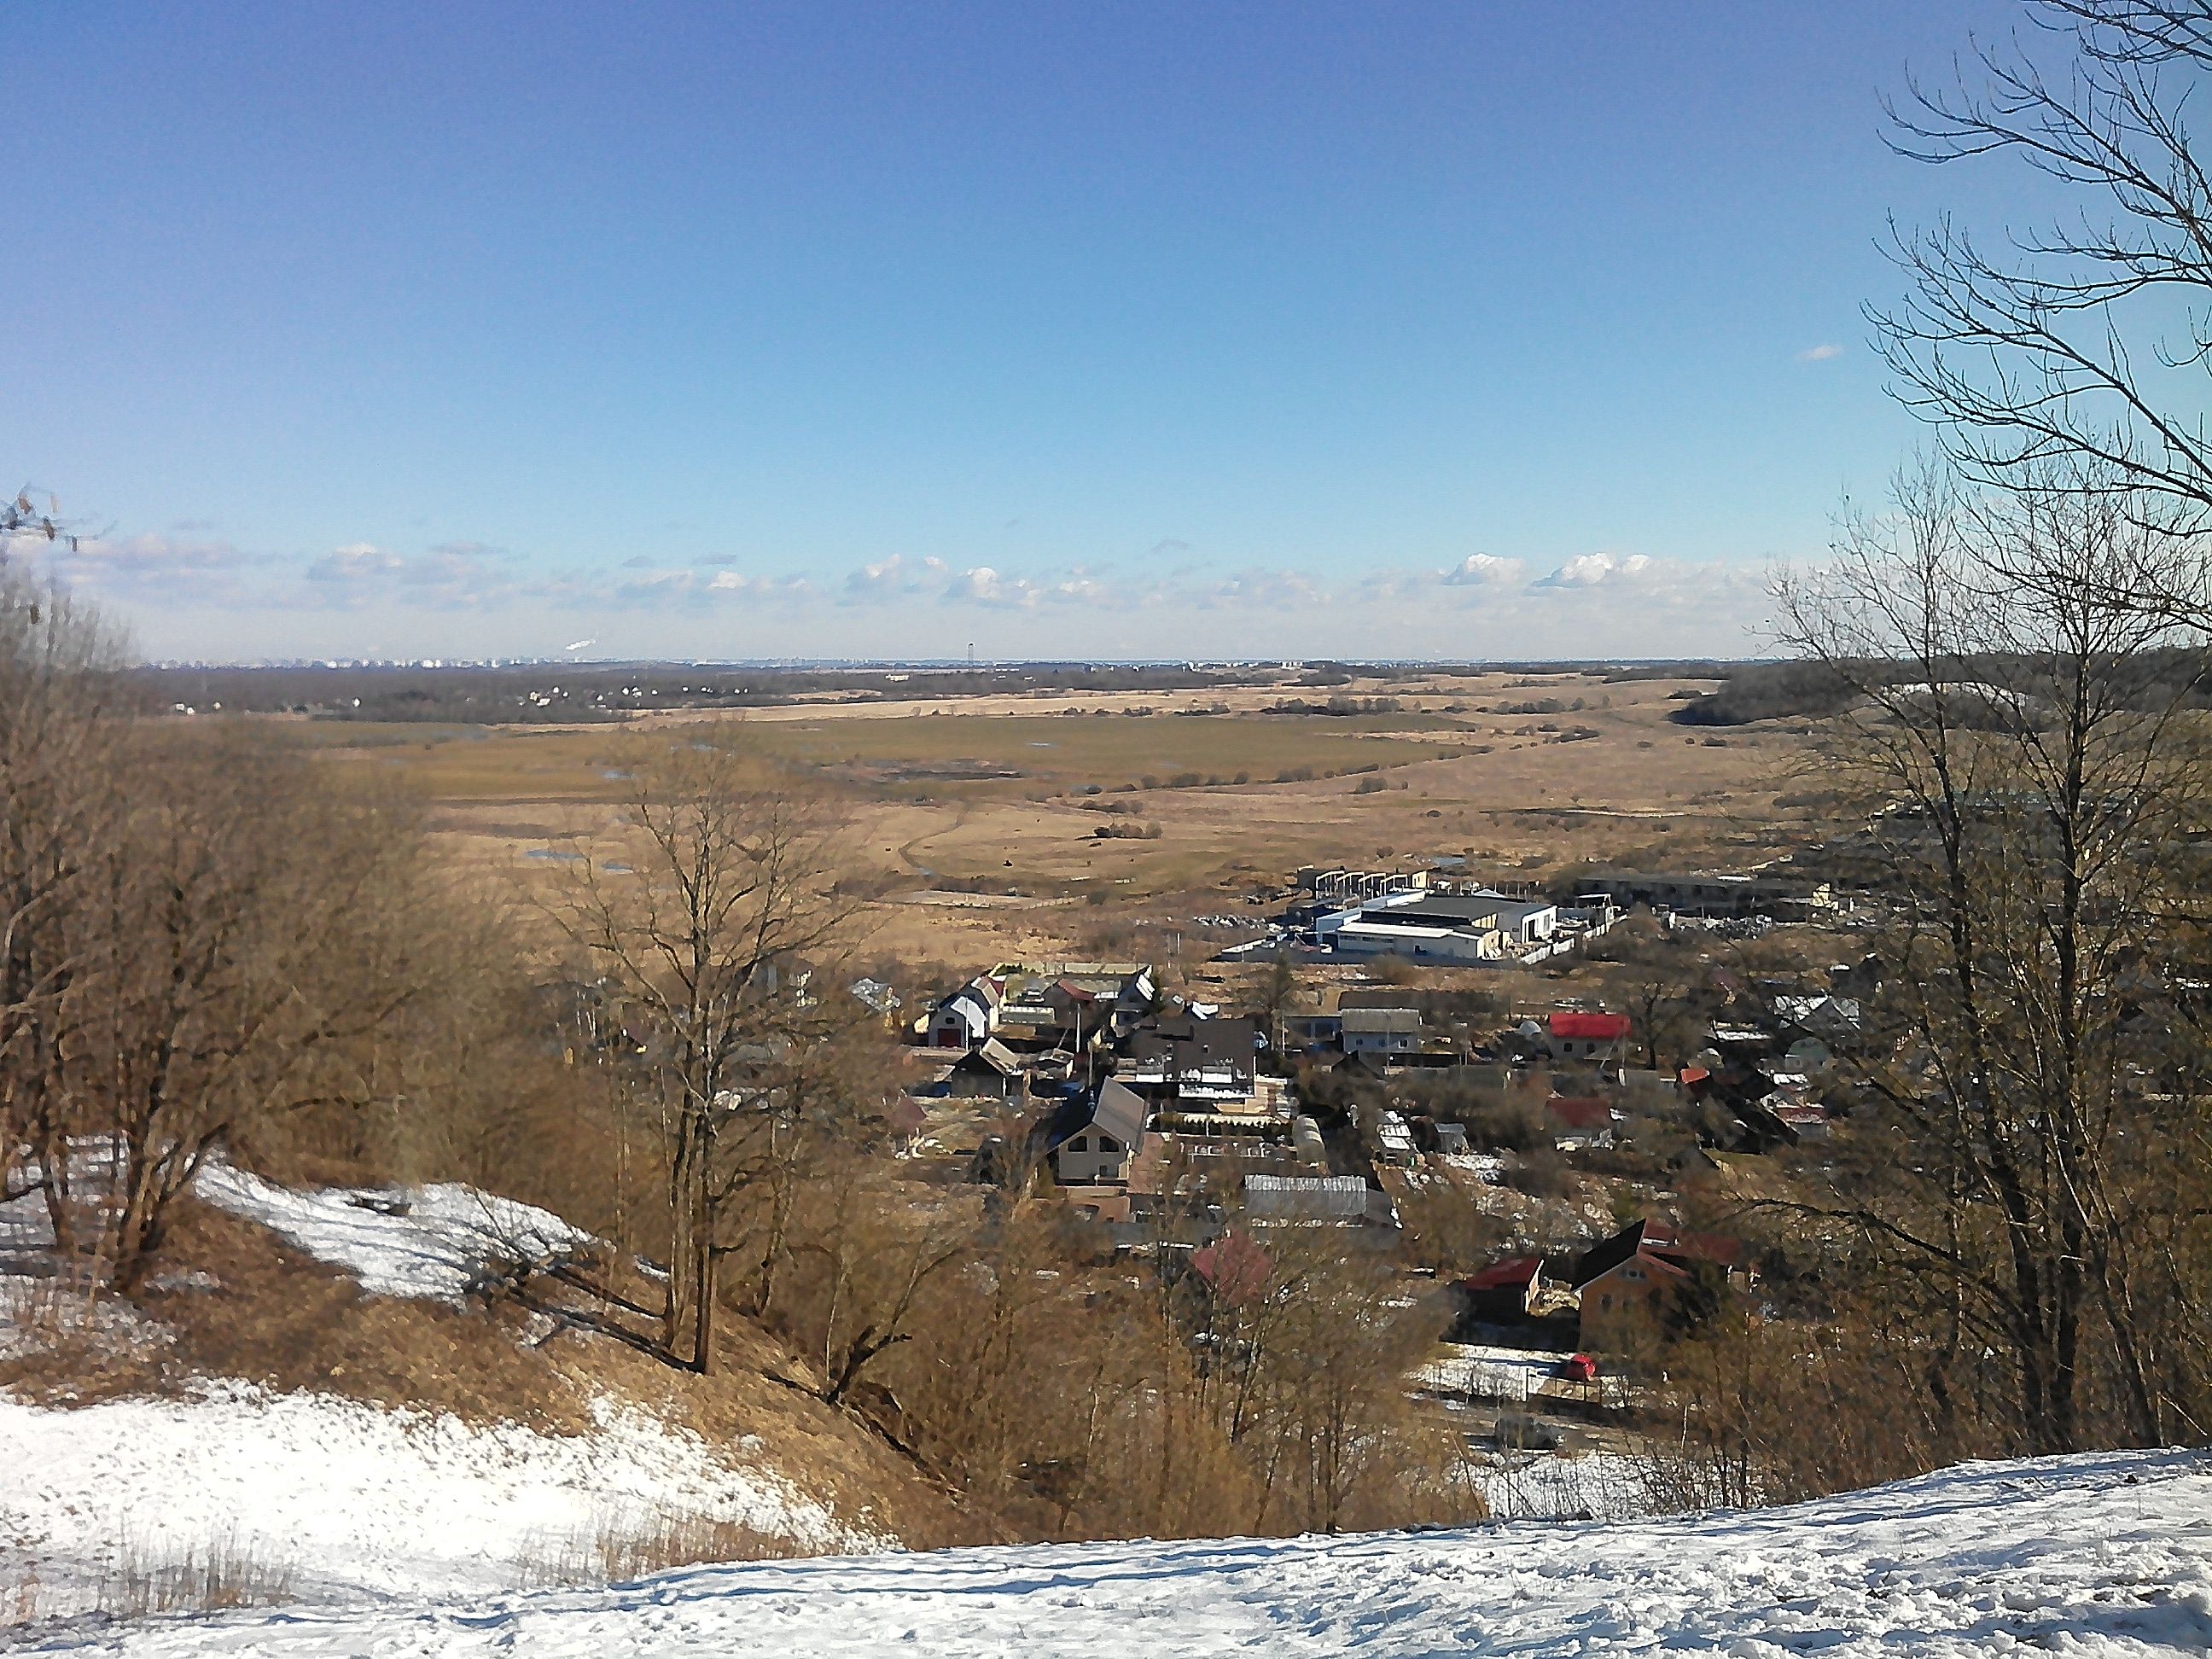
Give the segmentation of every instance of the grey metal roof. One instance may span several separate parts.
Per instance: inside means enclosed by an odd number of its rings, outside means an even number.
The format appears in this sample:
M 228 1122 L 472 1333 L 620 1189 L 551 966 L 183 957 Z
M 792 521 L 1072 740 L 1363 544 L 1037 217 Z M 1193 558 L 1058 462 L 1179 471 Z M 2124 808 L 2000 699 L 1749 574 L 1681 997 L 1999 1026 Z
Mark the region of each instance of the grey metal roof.
M 1340 1015 L 1341 1029 L 1346 1034 L 1419 1033 L 1422 1028 L 1422 1016 L 1417 1008 L 1352 1008 L 1343 1010 Z

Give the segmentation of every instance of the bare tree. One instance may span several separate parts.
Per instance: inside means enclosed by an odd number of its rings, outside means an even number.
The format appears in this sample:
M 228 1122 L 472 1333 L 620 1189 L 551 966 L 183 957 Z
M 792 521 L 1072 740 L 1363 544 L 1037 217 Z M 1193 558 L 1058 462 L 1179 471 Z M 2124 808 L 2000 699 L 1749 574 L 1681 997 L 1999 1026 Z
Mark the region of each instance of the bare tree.
M 398 1012 L 438 980 L 436 896 L 418 866 L 411 824 L 393 804 L 348 795 L 262 745 L 165 733 L 134 744 L 127 809 L 71 916 L 77 969 L 58 1021 L 73 1133 L 105 1150 L 112 1278 L 131 1285 L 159 1245 L 170 1206 L 213 1152 L 273 1121 L 325 1105 L 356 1110 L 372 1098 L 370 1055 Z
M 1948 219 L 1917 232 L 1893 228 L 1893 252 L 1911 283 L 1899 305 L 1869 311 L 1905 404 L 1936 425 L 1953 461 L 1972 480 L 2033 488 L 2052 461 L 2088 462 L 2100 487 L 2127 490 L 2130 510 L 2148 525 L 2189 532 L 2212 510 L 2212 447 L 2201 417 L 2212 356 L 2212 178 L 2195 155 L 2188 106 L 2212 65 L 2212 6 L 2204 0 L 2025 0 L 2030 29 L 2000 42 L 1978 42 L 1948 82 L 1913 81 L 1890 108 L 1896 149 L 1931 163 L 2005 156 L 2077 193 L 2081 210 L 2074 221 L 1986 240 Z M 2117 569 L 2107 599 L 2202 618 L 2209 595 L 2203 562 L 2159 562 L 2157 586 L 2141 571 Z
M 2197 842 L 2206 823 L 2202 720 L 2191 707 L 2195 659 L 2175 678 L 2174 629 L 2161 616 L 2112 597 L 2140 568 L 2179 556 L 2114 474 L 2048 466 L 2014 477 L 2009 495 L 1972 495 L 1939 466 L 1907 483 L 1895 518 L 1851 525 L 1830 567 L 1784 589 L 1788 638 L 1853 684 L 1863 701 L 1838 731 L 1836 758 L 1889 806 L 1872 821 L 1895 913 L 1878 942 L 1888 974 L 1873 1059 L 1857 1068 L 1871 1108 L 1846 1143 L 1847 1212 L 1897 1264 L 1931 1276 L 1942 1317 L 1923 1350 L 1929 1389 L 1942 1397 L 1949 1369 L 1984 1348 L 2008 1358 L 2018 1441 L 2033 1450 L 2065 1451 L 2114 1433 L 2145 1444 L 2201 1422 L 2202 1377 L 2191 1377 L 2175 1331 L 2203 1320 L 2202 1283 L 2154 1242 L 2190 1232 L 2190 1199 L 2145 1179 L 2149 1148 L 2202 1171 L 2207 1146 L 2203 1099 L 2165 1058 L 2189 1000 L 2187 964 L 2202 957 Z
M 842 939 L 854 907 L 833 890 L 838 860 L 837 820 L 822 802 L 763 778 L 750 757 L 721 744 L 693 740 L 650 749 L 641 739 L 626 762 L 633 782 L 623 821 L 605 838 L 579 840 L 571 878 L 550 906 L 554 921 L 603 975 L 642 1053 L 636 1069 L 664 1138 L 668 1182 L 669 1273 L 658 1341 L 672 1360 L 703 1372 L 714 1363 L 714 1317 L 722 1262 L 736 1246 L 724 1231 L 749 1171 L 738 1152 L 754 1143 L 756 1128 L 796 1127 L 819 1047 L 849 1014 L 808 985 L 809 963 Z
M 18 530 L 26 503 L 16 503 L 0 521 L 0 1200 L 43 1192 L 58 1244 L 71 1249 L 76 1212 L 68 1201 L 67 1094 L 62 1078 L 61 1009 L 81 969 L 70 915 L 89 888 L 99 849 L 112 844 L 121 807 L 113 787 L 124 700 L 115 680 L 121 646 L 98 618 L 58 586 L 36 581 L 3 556 L 8 532 Z

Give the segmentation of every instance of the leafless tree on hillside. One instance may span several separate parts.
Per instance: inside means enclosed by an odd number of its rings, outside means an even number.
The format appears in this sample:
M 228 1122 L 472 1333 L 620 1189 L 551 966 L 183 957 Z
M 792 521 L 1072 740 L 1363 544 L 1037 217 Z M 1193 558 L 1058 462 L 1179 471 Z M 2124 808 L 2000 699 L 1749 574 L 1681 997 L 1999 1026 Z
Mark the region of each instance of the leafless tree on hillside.
M 629 1038 L 643 1048 L 638 1068 L 665 1145 L 671 1259 L 659 1341 L 670 1358 L 699 1371 L 711 1368 L 720 1267 L 736 1244 L 726 1234 L 731 1203 L 745 1185 L 739 1154 L 758 1127 L 770 1135 L 798 1126 L 819 1048 L 850 1018 L 838 987 L 809 988 L 804 975 L 842 940 L 855 907 L 834 890 L 840 852 L 837 817 L 822 801 L 761 778 L 749 757 L 716 743 L 689 742 L 634 754 L 623 822 L 602 842 L 580 841 L 571 877 L 550 905 L 555 922 L 601 975 L 631 1023 Z
M 1928 1274 L 1946 1311 L 1923 1350 L 1926 1386 L 1942 1401 L 1972 1352 L 2005 1355 L 2014 1384 L 2009 1419 L 2024 1449 L 2068 1451 L 2115 1435 L 2141 1444 L 2205 1429 L 2204 1173 L 2212 1162 L 2202 1067 L 2191 1063 L 2195 968 L 2204 957 L 2202 840 L 2207 828 L 2205 720 L 2192 695 L 2203 665 L 2163 616 L 2112 597 L 2142 568 L 2185 557 L 2111 471 L 2052 466 L 2014 477 L 2009 494 L 1974 495 L 1939 465 L 1905 484 L 1894 517 L 1851 525 L 1831 565 L 1784 590 L 1789 642 L 1853 684 L 1863 701 L 1838 730 L 1835 757 L 1898 805 L 1875 822 L 1895 918 L 1879 941 L 1888 977 L 1861 1081 L 1875 1109 L 1844 1142 L 1850 1216 L 1901 1270 Z

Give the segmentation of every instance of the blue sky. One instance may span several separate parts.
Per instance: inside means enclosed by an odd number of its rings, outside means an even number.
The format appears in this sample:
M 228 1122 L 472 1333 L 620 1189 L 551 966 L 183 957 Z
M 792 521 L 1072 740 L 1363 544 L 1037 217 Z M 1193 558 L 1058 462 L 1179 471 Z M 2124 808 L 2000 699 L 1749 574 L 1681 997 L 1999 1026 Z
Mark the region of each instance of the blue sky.
M 12 394 L 0 403 L 0 464 L 105 532 L 64 567 L 160 657 L 554 654 L 820 656 L 1538 655 L 1746 653 L 1771 562 L 1817 557 L 1844 495 L 1877 495 L 1917 431 L 1886 399 L 1857 308 L 1900 286 L 1876 247 L 1887 216 L 2019 223 L 2039 205 L 2018 176 L 1914 167 L 1884 149 L 1876 95 L 2018 15 L 1998 0 L 1855 0 L 1855 4 L 1029 3 L 131 5 L 17 0 L 8 15 L 15 110 L 0 138 L 14 244 L 0 275 Z

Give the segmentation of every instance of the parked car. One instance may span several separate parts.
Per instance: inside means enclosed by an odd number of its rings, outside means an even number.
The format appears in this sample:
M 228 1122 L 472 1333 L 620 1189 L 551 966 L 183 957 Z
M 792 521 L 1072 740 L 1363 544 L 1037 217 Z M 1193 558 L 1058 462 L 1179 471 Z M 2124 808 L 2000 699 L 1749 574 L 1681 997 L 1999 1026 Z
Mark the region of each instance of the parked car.
M 1493 1437 L 1497 1444 L 1503 1449 L 1555 1451 L 1561 1443 L 1560 1431 L 1557 1426 L 1535 1417 L 1522 1413 L 1510 1413 L 1499 1416 Z

